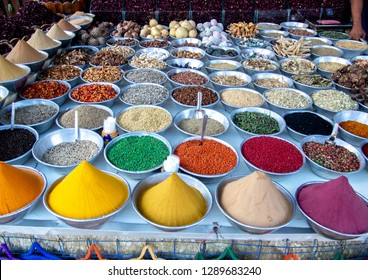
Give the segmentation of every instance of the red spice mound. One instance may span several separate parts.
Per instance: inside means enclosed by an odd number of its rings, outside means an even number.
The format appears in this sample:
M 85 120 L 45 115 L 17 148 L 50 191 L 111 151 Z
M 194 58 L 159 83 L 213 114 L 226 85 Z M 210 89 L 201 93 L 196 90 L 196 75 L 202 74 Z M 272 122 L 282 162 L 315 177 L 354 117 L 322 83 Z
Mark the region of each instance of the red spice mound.
M 297 199 L 301 208 L 307 215 L 318 223 L 328 228 L 341 233 L 352 234 L 359 234 L 368 233 L 368 206 L 356 193 L 344 175 L 324 183 L 316 184 L 303 188 L 299 193 Z
M 99 84 L 88 84 L 77 88 L 71 93 L 71 97 L 76 100 L 82 102 L 100 102 L 109 100 L 115 97 L 116 97 L 116 93 L 113 87 L 109 85 Z
M 246 160 L 255 166 L 265 171 L 276 173 L 287 173 L 296 171 L 302 167 L 303 163 L 303 156 L 299 150 L 295 146 L 288 142 L 277 138 L 266 136 L 261 136 L 252 138 L 246 141 L 241 148 L 241 151 Z

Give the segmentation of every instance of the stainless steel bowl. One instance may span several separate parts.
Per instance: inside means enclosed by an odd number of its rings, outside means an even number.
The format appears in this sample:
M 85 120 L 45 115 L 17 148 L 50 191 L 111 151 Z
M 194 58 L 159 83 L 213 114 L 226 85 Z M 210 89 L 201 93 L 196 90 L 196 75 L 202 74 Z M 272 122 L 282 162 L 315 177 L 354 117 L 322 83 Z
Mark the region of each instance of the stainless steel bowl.
M 338 112 L 334 117 L 334 122 L 340 124 L 341 122 L 348 121 L 355 121 L 363 124 L 368 125 L 368 113 L 363 112 L 359 111 L 349 110 L 343 110 L 345 111 Z M 341 138 L 350 144 L 354 146 L 359 147 L 362 141 L 366 139 L 368 139 L 367 138 L 356 135 L 350 132 L 343 128 L 339 125 L 339 131 Z
M 311 57 L 313 60 L 317 58 L 327 56 L 342 57 L 344 52 L 340 49 L 336 47 L 327 45 L 315 45 L 311 47 Z M 321 55 L 314 52 L 315 50 L 316 49 L 323 49 L 337 53 L 337 55 L 330 55 L 332 54 L 325 55 Z
M 292 88 L 294 83 L 293 80 L 285 76 L 279 74 L 271 73 L 260 73 L 252 76 L 252 82 L 256 90 L 257 90 L 261 93 L 262 93 L 267 90 L 272 88 L 274 87 L 265 87 L 257 84 L 257 83 L 254 82 L 259 79 L 276 79 L 287 84 L 288 87 Z
M 313 173 L 323 178 L 329 179 L 333 179 L 338 177 L 342 175 L 346 176 L 350 176 L 360 171 L 365 168 L 365 161 L 362 155 L 359 150 L 350 144 L 338 138 L 335 138 L 336 145 L 341 146 L 345 148 L 354 153 L 357 157 L 360 163 L 360 167 L 358 170 L 350 172 L 338 172 L 324 167 L 318 164 L 313 161 L 304 153 L 303 149 L 301 149 L 303 154 L 306 158 L 307 162 Z M 307 136 L 303 138 L 300 142 L 300 146 L 303 147 L 304 143 L 311 142 L 323 143 L 330 138 L 330 136 L 312 135 L 311 136 Z
M 291 78 L 293 81 L 295 88 L 296 88 L 308 94 L 310 94 L 315 91 L 318 90 L 324 90 L 333 89 L 334 87 L 334 82 L 330 80 L 331 82 L 331 86 L 327 86 L 323 87 L 313 86 L 301 83 L 295 80 L 293 75 Z M 327 78 L 323 78 L 321 75 L 317 74 L 313 74 L 314 77 L 314 75 L 319 76 L 323 79 L 325 79 Z M 297 76 L 296 74 L 295 76 Z
M 280 55 L 276 53 L 275 54 L 275 55 L 278 61 L 281 62 L 279 61 L 283 60 L 287 58 L 291 58 L 289 57 L 285 57 Z M 311 54 L 309 53 L 307 54 L 302 57 L 294 57 L 296 58 L 307 59 L 309 60 L 311 56 Z
M 261 113 L 271 117 L 275 119 L 278 123 L 279 127 L 279 131 L 275 133 L 266 135 L 269 136 L 275 136 L 280 134 L 285 130 L 286 126 L 286 124 L 283 118 L 278 114 L 268 109 L 256 107 L 244 107 L 232 111 L 230 115 L 230 120 L 232 124 L 236 129 L 241 137 L 246 139 L 253 136 L 258 136 L 261 134 L 257 134 L 246 131 L 241 128 L 234 123 L 234 118 L 237 114 L 245 112 L 252 112 Z
M 222 140 L 213 137 L 205 136 L 204 139 L 211 140 L 215 141 L 229 148 L 233 151 L 237 158 L 235 166 L 230 171 L 220 174 L 210 175 L 206 175 L 192 172 L 180 166 L 179 169 L 184 172 L 190 175 L 198 178 L 203 182 L 209 183 L 214 182 L 218 182 L 219 179 L 224 177 L 228 175 L 238 166 L 239 162 L 239 157 L 235 149 L 228 143 Z M 172 149 L 175 154 L 175 150 L 182 144 L 189 141 L 196 140 L 200 140 L 200 136 L 195 136 L 193 137 L 185 138 L 185 139 L 181 141 Z
M 149 57 L 151 57 L 150 54 L 151 52 L 155 52 L 159 53 L 162 58 L 159 60 L 163 60 L 164 61 L 170 57 L 170 52 L 168 50 L 161 48 L 142 48 L 144 49 L 140 49 L 135 52 L 135 56 L 139 57 L 143 54 L 145 54 Z
M 132 82 L 134 81 L 129 80 L 127 77 L 128 74 L 131 73 L 139 71 L 146 71 L 153 72 L 159 75 L 162 75 L 162 82 L 156 84 L 163 85 L 166 83 L 167 79 L 166 73 L 160 70 L 151 68 L 140 68 L 138 69 L 133 69 L 125 71 L 123 77 L 125 81 L 129 84 L 137 84 L 137 82 Z M 139 83 L 143 83 L 148 82 L 145 80 L 140 81 L 142 82 L 138 82 Z
M 187 86 L 191 84 L 183 84 L 173 81 L 171 78 L 172 75 L 184 72 L 190 72 L 195 73 L 204 77 L 207 81 L 206 83 L 199 85 L 201 86 L 205 86 L 210 82 L 210 78 L 204 73 L 200 71 L 191 69 L 181 68 L 178 68 L 167 71 L 167 75 L 168 79 L 172 87 L 174 88 L 182 86 Z
M 29 75 L 30 75 L 31 69 L 27 66 L 20 64 L 16 64 L 17 66 L 22 68 L 26 70 L 26 73 L 23 75 L 15 79 L 4 81 L 0 82 L 0 86 L 2 86 L 4 87 L 11 92 L 17 92 L 23 88 L 23 87 L 26 83 Z
M 222 104 L 223 104 L 227 112 L 231 112 L 239 108 L 248 107 L 263 107 L 266 101 L 265 100 L 264 96 L 257 91 L 252 89 L 246 88 L 240 88 L 232 87 L 234 88 L 230 88 L 219 91 L 219 96 L 220 94 Z M 262 100 L 262 101 L 259 105 L 251 106 L 237 106 L 227 103 L 223 100 L 222 93 L 228 90 L 239 90 L 244 92 L 244 95 L 251 94 L 253 94 L 259 96 Z
M 132 84 L 122 88 L 121 91 L 121 93 L 119 97 L 120 101 L 129 106 L 144 105 L 160 105 L 169 99 L 169 92 L 167 88 L 161 85 L 152 83 L 135 83 L 137 84 Z M 156 103 L 148 104 L 135 104 L 124 101 L 124 96 L 127 90 L 134 90 L 134 88 L 140 87 L 143 86 L 149 86 L 158 88 L 166 92 L 166 97 L 161 101 Z
M 344 92 L 348 94 L 350 94 L 350 92 L 351 88 L 346 87 L 339 84 L 335 82 L 335 84 L 334 84 L 337 90 L 343 91 Z
M 287 30 L 291 28 L 307 28 L 309 24 L 301 22 L 287 21 L 288 22 L 284 22 L 280 23 L 280 25 L 283 29 Z
M 367 155 L 363 152 L 363 148 L 367 143 L 368 145 L 368 139 L 366 139 L 362 141 L 360 145 L 360 151 L 362 154 L 365 160 L 366 164 L 366 169 L 368 169 L 368 155 Z
M 256 28 L 261 31 L 264 30 L 280 30 L 281 28 L 281 26 L 279 24 L 267 22 L 259 22 L 256 24 Z
M 135 52 L 136 51 L 132 48 L 130 47 L 120 46 L 122 47 L 131 49 L 133 52 L 133 53 L 127 56 L 125 61 L 123 62 L 127 62 L 125 64 L 117 65 L 111 65 L 109 66 L 114 66 L 118 67 L 123 70 L 124 69 L 128 67 L 130 59 L 134 56 Z M 89 66 L 95 67 L 99 66 L 103 66 L 101 65 L 96 65 L 91 62 L 93 61 L 90 61 L 89 64 Z M 106 48 L 113 48 L 111 47 L 105 47 L 100 50 L 100 52 L 104 52 L 102 51 Z M 99 52 L 95 53 L 98 54 L 98 53 Z
M 61 82 L 66 82 L 72 87 L 74 87 L 78 85 L 80 81 L 80 74 L 82 73 L 83 69 L 79 67 L 71 65 L 69 65 L 79 70 L 79 75 L 72 79 L 66 80 L 57 80 Z M 41 76 L 43 72 L 48 70 L 54 67 L 59 67 L 55 65 L 56 66 L 50 66 L 44 70 L 40 71 L 37 75 L 37 79 L 40 80 L 56 80 L 54 79 L 40 79 Z
M 347 33 L 341 32 L 337 32 L 341 34 L 341 38 L 334 38 L 336 37 L 332 38 L 333 37 L 329 36 L 330 32 L 332 32 L 337 33 L 335 32 L 337 31 L 322 31 L 324 32 L 320 32 L 319 31 L 318 36 L 322 38 L 326 38 L 332 41 L 333 42 L 340 40 L 350 39 L 350 37 Z
M 308 41 L 312 41 L 311 42 L 312 47 L 314 45 L 332 45 L 332 41 L 326 38 L 318 37 L 309 36 L 305 36 L 304 39 Z M 313 43 L 314 40 L 317 43 Z
M 353 63 L 358 60 L 368 60 L 368 55 L 359 55 L 361 56 L 356 56 L 352 58 L 351 57 L 351 62 Z
M 149 136 L 155 138 L 163 143 L 168 149 L 170 155 L 172 152 L 172 148 L 168 140 L 162 136 L 158 134 L 154 133 L 142 132 L 130 132 L 121 135 L 115 138 L 107 144 L 104 150 L 104 157 L 107 163 L 115 170 L 116 170 L 121 173 L 128 178 L 136 180 L 146 178 L 151 175 L 158 171 L 162 168 L 163 164 L 163 163 L 151 169 L 150 169 L 143 171 L 130 171 L 121 169 L 116 166 L 108 159 L 107 154 L 112 147 L 118 142 L 122 139 L 127 138 L 133 136 Z
M 80 78 L 83 83 L 94 83 L 96 82 L 91 82 L 83 78 L 84 74 L 90 69 L 97 68 L 101 68 L 105 66 L 95 66 L 83 70 L 81 74 L 80 73 Z M 121 78 L 112 82 L 109 82 L 114 84 L 118 86 L 123 79 L 124 71 L 120 68 L 116 66 L 109 66 L 112 67 L 117 67 L 121 73 Z M 99 82 L 107 82 L 105 81 L 99 80 L 101 81 L 96 81 Z
M 132 59 L 128 60 L 128 64 L 131 69 L 152 69 L 156 70 L 165 71 L 167 70 L 167 63 L 164 61 L 163 60 L 164 64 L 163 62 L 164 67 L 160 68 L 154 67 L 148 68 L 146 64 L 145 67 L 137 67 L 133 65 L 132 64 L 133 58 L 136 57 L 134 58 L 139 58 L 136 54 Z M 126 66 L 125 64 L 124 66 Z
M 308 104 L 306 107 L 299 108 L 285 107 L 281 106 L 271 102 L 267 97 L 267 93 L 275 90 L 284 89 L 282 88 L 275 88 L 277 89 L 272 89 L 266 90 L 263 94 L 270 109 L 271 110 L 280 115 L 284 114 L 285 112 L 292 111 L 308 110 L 312 110 L 312 106 L 313 102 L 312 98 L 306 93 L 302 91 L 290 88 L 283 88 L 290 91 L 292 91 L 307 99 L 309 103 Z
M 9 94 L 9 90 L 6 88 L 2 86 L 0 86 L 0 109 L 2 108 L 5 102 L 5 101 Z
M 261 58 L 266 59 L 275 60 L 275 53 L 271 50 L 263 48 L 248 48 L 241 50 L 241 57 L 244 59 L 248 59 L 248 58 L 253 56 L 253 53 L 256 57 L 254 58 Z
M 342 50 L 343 52 L 342 58 L 350 59 L 356 56 L 360 56 L 361 55 L 368 49 L 368 45 L 365 43 L 359 41 L 351 40 L 338 40 L 333 43 L 335 47 L 336 47 Z M 346 48 L 339 46 L 340 41 L 341 42 L 351 42 L 356 44 L 363 45 L 361 46 L 366 48 L 364 49 L 358 49 Z
M 174 88 L 170 91 L 170 97 L 173 102 L 182 109 L 184 109 L 193 108 L 197 106 L 194 106 L 188 105 L 181 103 L 173 97 L 173 94 L 176 89 L 181 88 L 193 87 L 193 85 L 185 85 L 187 86 L 182 86 Z M 210 104 L 206 105 L 202 105 L 202 108 L 210 108 L 215 106 L 220 100 L 219 93 L 211 88 L 204 86 L 204 87 L 209 89 L 210 90 L 217 96 L 217 100 L 214 102 Z
M 116 178 L 124 183 L 127 189 L 128 193 L 128 198 L 119 208 L 112 212 L 100 217 L 88 219 L 75 219 L 66 217 L 58 214 L 52 210 L 47 201 L 47 199 L 51 192 L 64 177 L 58 179 L 48 188 L 43 197 L 43 204 L 47 211 L 62 221 L 69 225 L 73 227 L 84 229 L 94 229 L 98 228 L 102 226 L 109 220 L 116 215 L 127 205 L 131 195 L 130 185 L 124 178 L 114 173 L 106 171 L 102 171 L 106 174 Z
M 262 227 L 258 227 L 247 224 L 242 223 L 238 221 L 228 214 L 221 204 L 220 201 L 223 189 L 228 184 L 244 177 L 240 175 L 241 176 L 236 176 L 224 179 L 218 185 L 216 189 L 215 197 L 216 203 L 218 207 L 232 225 L 234 225 L 241 230 L 247 232 L 254 234 L 264 234 L 273 232 L 285 227 L 294 219 L 296 212 L 296 203 L 294 198 L 290 192 L 284 187 L 280 184 L 274 181 L 273 182 L 278 190 L 280 191 L 292 206 L 292 214 L 289 220 L 283 224 L 277 226 L 266 228 Z
M 237 46 L 241 49 L 249 48 L 253 47 L 262 48 L 266 48 L 270 45 L 269 42 L 266 41 L 262 39 L 256 38 L 244 38 L 240 40 L 239 39 L 236 43 L 236 47 Z
M 289 33 L 289 36 L 294 39 L 298 40 L 302 37 L 306 38 L 305 37 L 305 36 L 298 35 L 294 34 L 291 32 L 289 31 L 294 30 L 301 30 L 306 31 L 310 33 L 311 34 L 307 36 L 310 37 L 312 37 L 317 36 L 317 32 L 315 30 L 307 28 L 290 28 L 288 29 Z
M 231 87 L 246 87 L 250 84 L 252 80 L 250 76 L 246 74 L 239 71 L 218 71 L 211 73 L 209 76 L 209 78 L 213 85 L 215 89 L 219 91 L 220 90 L 227 89 Z M 222 76 L 231 76 L 236 77 L 239 79 L 243 80 L 245 82 L 241 85 L 237 85 L 223 84 L 218 83 L 213 80 L 213 78 L 217 77 L 221 77 Z
M 330 57 L 326 56 L 324 57 L 320 57 L 316 59 L 313 60 L 313 62 L 316 66 L 317 68 L 317 72 L 323 77 L 329 79 L 331 79 L 333 72 L 321 69 L 318 65 L 321 63 L 323 63 L 332 62 L 341 64 L 345 66 L 347 65 L 351 65 L 351 62 L 348 60 L 343 58 L 337 57 Z
M 139 40 L 132 38 L 115 37 L 113 37 L 107 40 L 106 41 L 106 45 L 109 46 L 113 46 L 118 45 L 115 43 L 119 41 L 130 40 L 134 40 L 135 43 L 132 45 L 127 47 L 130 47 L 136 50 L 139 46 Z
M 215 49 L 227 51 L 234 51 L 238 54 L 235 56 L 215 56 L 208 53 L 208 50 L 209 48 L 206 49 L 206 54 L 208 59 L 211 60 L 217 59 L 226 60 L 236 60 L 239 58 L 240 54 L 240 50 L 236 47 L 227 47 L 211 46 L 212 49 Z
M 160 48 L 164 49 L 169 50 L 171 46 L 171 42 L 167 39 L 163 38 L 159 39 L 145 39 L 141 41 L 140 40 L 139 47 L 144 49 L 149 48 L 151 47 L 145 47 L 143 44 L 147 42 L 150 42 L 154 40 L 157 41 L 166 42 L 168 43 L 167 46 L 161 47 Z
M 43 160 L 43 156 L 45 152 L 49 149 L 54 147 L 59 144 L 67 142 L 75 142 L 75 128 L 63 128 L 65 129 L 60 129 L 45 135 L 36 142 L 33 147 L 32 152 L 34 158 L 40 163 L 47 167 L 53 168 L 56 170 L 67 173 L 71 171 L 79 164 L 63 165 L 57 165 L 48 163 Z M 95 161 L 102 152 L 104 147 L 104 143 L 101 136 L 95 132 L 87 129 L 79 129 L 80 140 L 89 140 L 97 144 L 99 148 L 98 153 L 87 161 L 91 163 Z
M 312 111 L 306 110 L 302 110 L 298 111 L 294 110 L 295 111 L 288 111 L 283 114 L 283 118 L 285 119 L 285 116 L 295 113 L 304 113 L 309 112 L 307 113 L 313 114 L 321 118 L 331 124 L 331 134 L 334 124 L 334 122 L 329 118 L 328 118 L 325 116 Z M 310 135 L 303 134 L 289 127 L 286 122 L 286 129 L 289 135 L 294 139 L 299 142 L 305 137 Z
M 204 65 L 204 63 L 200 60 L 196 59 L 180 58 L 176 58 L 174 59 L 170 59 L 166 61 L 166 63 L 169 69 L 184 68 L 192 69 L 196 70 L 200 70 Z
M 201 134 L 194 134 L 184 130 L 179 127 L 179 126 L 181 122 L 182 121 L 186 119 L 195 119 L 196 117 L 196 109 L 192 108 L 194 109 L 187 109 L 183 111 L 177 113 L 175 117 L 174 118 L 174 125 L 179 131 L 183 133 L 192 136 L 196 136 Z M 215 110 L 209 109 L 203 109 L 204 113 L 208 115 L 208 119 L 212 119 L 217 121 L 223 125 L 225 130 L 221 132 L 221 133 L 209 135 L 209 136 L 214 137 L 224 134 L 228 129 L 230 125 L 229 121 L 226 116 L 219 112 Z
M 289 32 L 288 31 L 278 30 L 262 30 L 261 32 L 260 30 L 259 36 L 264 40 L 268 42 L 271 42 L 272 40 L 276 40 L 280 38 L 281 36 L 283 37 L 287 37 L 289 36 Z
M 70 52 L 77 49 L 86 50 L 90 50 L 94 53 L 91 56 L 99 51 L 99 48 L 94 46 L 80 45 L 82 46 L 70 46 L 60 51 L 62 52 L 63 50 L 69 52 Z M 91 66 L 90 65 L 89 63 L 85 63 L 87 64 L 79 65 L 75 65 L 78 67 L 82 69 L 85 69 Z M 59 51 L 58 54 L 60 54 Z
M 120 89 L 117 85 L 110 83 L 100 82 L 96 83 L 98 82 L 94 83 L 81 84 L 71 89 L 69 93 L 69 98 L 74 102 L 82 104 L 96 104 L 103 105 L 108 107 L 112 107 L 113 104 L 120 94 Z M 72 98 L 72 95 L 73 91 L 81 87 L 88 85 L 93 85 L 91 84 L 96 84 L 110 86 L 113 88 L 116 94 L 115 97 L 112 98 L 108 100 L 97 102 L 85 102 L 76 100 Z
M 43 51 L 37 51 L 44 56 L 43 57 L 41 60 L 40 60 L 32 62 L 24 63 L 22 63 L 23 65 L 28 66 L 31 70 L 31 72 L 37 73 L 44 65 L 49 56 L 49 54 L 47 52 Z
M 59 106 L 54 102 L 50 100 L 40 99 L 30 99 L 28 100 L 22 100 L 14 103 L 15 109 L 16 110 L 20 108 L 29 106 L 38 105 L 45 105 L 50 106 L 56 109 L 56 113 L 50 118 L 49 119 L 42 122 L 29 125 L 27 125 L 33 128 L 40 134 L 48 130 L 53 124 L 59 112 Z M 7 125 L 7 124 L 2 121 L 1 121 L 3 116 L 7 113 L 11 113 L 12 108 L 12 104 L 9 104 L 0 111 L 0 123 Z
M 230 68 L 231 69 L 226 69 L 226 71 L 235 71 L 239 70 L 242 66 L 241 63 L 235 60 L 226 60 L 217 59 L 213 60 L 208 60 L 208 61 L 204 63 L 205 68 L 209 74 L 217 71 L 225 71 L 225 69 L 220 69 L 211 67 L 211 65 L 222 63 L 225 63 L 234 67 Z
M 179 58 L 176 55 L 177 52 L 180 51 L 185 51 L 193 53 L 198 53 L 202 56 L 198 58 L 194 58 L 203 61 L 206 59 L 206 54 L 205 50 L 202 49 L 197 47 L 179 47 L 177 48 L 173 48 L 170 53 L 172 58 Z
M 278 71 L 280 67 L 280 64 L 277 62 L 273 60 L 265 59 L 256 59 L 259 60 L 267 61 L 275 66 L 275 69 L 265 70 L 256 70 L 252 68 L 248 67 L 244 64 L 247 60 L 245 59 L 241 61 L 241 64 L 245 73 L 251 76 L 260 73 L 274 73 Z
M 304 188 L 317 184 L 324 183 L 324 181 L 311 181 L 303 184 L 298 187 L 295 194 L 296 199 L 296 203 L 299 210 L 306 219 L 308 224 L 315 232 L 324 236 L 331 239 L 340 240 L 345 240 L 354 239 L 366 234 L 368 233 L 358 234 L 348 234 L 335 231 L 320 224 L 313 219 L 305 213 L 299 203 L 298 196 L 299 198 L 300 191 Z M 357 192 L 356 194 L 368 205 L 368 200 L 363 196 Z
M 166 173 L 161 173 L 150 176 L 140 181 L 135 187 L 132 196 L 132 204 L 134 209 L 139 216 L 148 223 L 152 225 L 161 230 L 173 232 L 189 228 L 202 222 L 206 218 L 213 206 L 213 201 L 212 196 L 208 188 L 199 180 L 188 175 L 182 173 L 178 173 L 178 176 L 186 183 L 190 186 L 198 190 L 202 195 L 206 202 L 206 212 L 204 216 L 199 220 L 191 224 L 180 226 L 167 226 L 156 223 L 148 219 L 140 213 L 138 206 L 138 201 L 143 192 L 147 189 L 151 187 L 160 183 L 169 177 L 172 173 L 168 173 L 164 172 Z
M 82 30 L 86 30 L 91 24 L 93 20 L 94 19 L 88 16 L 70 16 L 72 17 L 68 18 L 68 21 L 75 26 L 79 26 L 81 31 L 82 28 Z M 76 20 L 78 19 L 82 19 L 86 21 L 86 23 L 80 24 L 74 24 L 70 21 Z
M 61 48 L 65 48 L 69 45 L 76 35 L 74 32 L 68 31 L 63 31 L 70 37 L 67 39 L 52 38 L 52 39 L 56 39 L 60 41 L 61 43 Z
M 197 48 L 202 46 L 202 41 L 200 39 L 194 38 L 184 38 L 182 39 L 178 39 L 174 40 L 171 42 L 171 46 L 174 48 L 182 47 L 184 43 L 185 44 L 195 44 Z
M 297 63 L 307 63 L 313 65 L 313 71 L 307 72 L 304 74 L 314 74 L 316 70 L 316 66 L 314 63 L 307 59 L 301 58 L 286 58 L 279 60 L 281 74 L 282 74 L 288 77 L 291 77 L 292 75 L 299 74 L 299 72 L 293 72 L 283 69 L 282 65 L 290 61 L 294 61 Z
M 61 44 L 62 44 L 60 40 L 52 39 L 56 44 L 57 42 L 57 45 L 53 47 L 45 49 L 43 49 L 41 50 L 45 52 L 48 53 L 48 58 L 50 58 L 54 57 L 57 52 L 61 46 Z
M 112 109 L 108 107 L 101 105 L 94 104 L 91 104 L 87 105 L 78 105 L 67 108 L 64 110 L 60 112 L 60 113 L 56 119 L 56 123 L 58 127 L 63 128 L 68 128 L 63 126 L 62 125 L 60 122 L 60 118 L 67 112 L 78 107 L 83 106 L 90 106 L 105 110 L 106 111 L 108 112 L 111 117 L 114 117 L 114 113 Z M 103 126 L 102 124 L 101 126 L 89 129 L 93 131 L 97 131 L 102 130 Z M 79 114 L 79 118 L 81 117 Z M 83 128 L 82 126 L 81 128 Z
M 5 224 L 10 222 L 14 223 L 20 220 L 28 213 L 29 213 L 42 197 L 47 187 L 47 180 L 45 176 L 41 172 L 34 168 L 26 166 L 20 165 L 13 165 L 13 167 L 24 170 L 30 172 L 32 172 L 41 177 L 43 183 L 42 190 L 39 194 L 33 201 L 21 208 L 8 214 L 0 216 L 0 224 Z
M 4 161 L 7 163 L 13 165 L 21 165 L 24 163 L 31 157 L 32 153 L 32 148 L 25 153 L 16 158 L 14 158 L 10 160 Z M 32 133 L 33 133 L 36 139 L 35 138 L 36 142 L 39 138 L 39 135 L 37 131 L 34 129 L 28 126 L 22 125 L 14 125 L 14 127 L 12 128 L 19 129 L 23 129 L 28 130 Z M 4 126 L 0 126 L 0 130 L 10 130 L 12 126 L 8 125 L 2 125 Z

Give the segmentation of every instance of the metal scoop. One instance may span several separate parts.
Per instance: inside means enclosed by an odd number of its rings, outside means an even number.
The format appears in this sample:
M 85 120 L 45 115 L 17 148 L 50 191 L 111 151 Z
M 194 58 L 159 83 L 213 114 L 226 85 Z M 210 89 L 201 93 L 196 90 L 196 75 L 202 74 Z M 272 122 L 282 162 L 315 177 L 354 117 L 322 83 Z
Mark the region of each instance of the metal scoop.
M 336 144 L 335 142 L 336 136 L 338 132 L 339 123 L 335 123 L 331 134 L 328 140 L 325 141 L 325 144 L 335 145 Z
M 201 108 L 202 100 L 202 92 L 198 92 L 197 95 L 197 106 L 195 112 L 195 117 L 196 119 L 201 118 L 203 118 L 203 116 L 205 113 L 203 109 Z
M 209 116 L 205 113 L 203 113 L 202 131 L 201 132 L 200 145 L 202 145 L 203 140 L 205 133 L 207 125 L 208 117 Z
M 75 111 L 75 125 L 74 129 L 75 129 L 74 131 L 75 135 L 75 142 L 78 142 L 80 139 L 80 137 L 79 124 L 78 111 Z

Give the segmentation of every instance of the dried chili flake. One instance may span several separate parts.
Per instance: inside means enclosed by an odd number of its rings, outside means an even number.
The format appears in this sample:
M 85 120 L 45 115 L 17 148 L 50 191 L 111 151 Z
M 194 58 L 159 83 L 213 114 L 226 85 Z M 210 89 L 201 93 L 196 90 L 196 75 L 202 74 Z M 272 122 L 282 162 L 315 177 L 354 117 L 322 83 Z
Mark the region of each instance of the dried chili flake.
M 111 85 L 99 84 L 88 84 L 75 89 L 71 94 L 72 99 L 82 102 L 100 102 L 109 100 L 113 98 L 117 95 L 114 89 Z
M 27 99 L 51 99 L 59 97 L 66 93 L 69 89 L 66 85 L 56 81 L 40 81 L 26 87 L 21 93 L 21 96 Z

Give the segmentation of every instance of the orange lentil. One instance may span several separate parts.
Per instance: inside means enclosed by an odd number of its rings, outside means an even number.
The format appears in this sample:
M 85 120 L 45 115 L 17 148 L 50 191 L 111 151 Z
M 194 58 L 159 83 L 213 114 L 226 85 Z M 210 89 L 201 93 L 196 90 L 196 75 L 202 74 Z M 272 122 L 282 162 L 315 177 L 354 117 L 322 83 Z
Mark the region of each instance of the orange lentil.
M 344 129 L 351 133 L 361 137 L 368 138 L 368 125 L 355 121 L 350 120 L 348 121 L 340 122 L 339 125 Z

